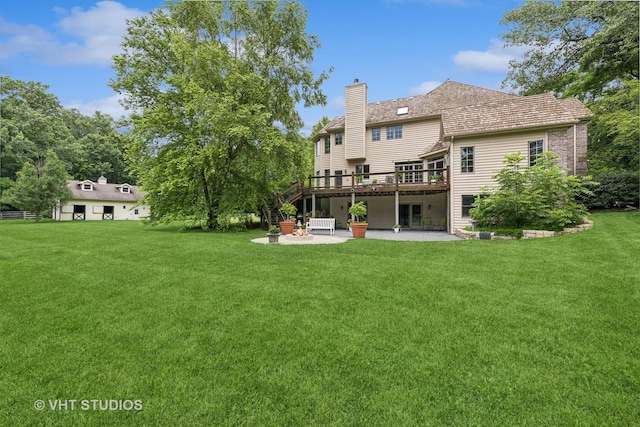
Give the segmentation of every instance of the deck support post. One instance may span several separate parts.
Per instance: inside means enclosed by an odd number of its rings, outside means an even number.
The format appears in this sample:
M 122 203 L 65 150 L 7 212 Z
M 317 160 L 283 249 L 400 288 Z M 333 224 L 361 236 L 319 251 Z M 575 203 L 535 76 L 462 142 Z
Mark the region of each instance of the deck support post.
M 395 224 L 399 224 L 399 191 L 396 190 L 395 193 Z
M 353 191 L 351 194 L 351 205 L 352 207 L 355 203 L 355 194 Z M 355 218 L 352 214 L 351 216 L 351 221 L 354 221 L 355 219 Z
M 312 193 L 312 218 L 315 218 L 316 216 L 316 199 L 315 194 Z

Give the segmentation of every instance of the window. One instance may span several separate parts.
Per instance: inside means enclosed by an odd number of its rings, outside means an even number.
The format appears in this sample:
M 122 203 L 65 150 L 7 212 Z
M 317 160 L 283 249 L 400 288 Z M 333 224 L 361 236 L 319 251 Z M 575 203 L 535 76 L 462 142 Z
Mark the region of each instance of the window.
M 430 160 L 428 163 L 429 176 L 433 176 L 437 175 L 440 178 L 444 179 L 445 173 L 445 167 L 444 158 L 440 158 L 438 159 Z
M 121 187 L 121 192 L 124 193 L 130 193 L 130 188 L 125 186 L 123 187 Z
M 90 183 L 83 183 L 82 186 L 82 190 L 85 191 L 92 191 L 93 189 L 93 185 Z
M 341 133 L 336 133 L 334 137 L 335 139 L 335 145 L 342 145 L 343 143 L 343 134 Z
M 370 169 L 370 165 L 364 164 L 359 164 L 361 165 L 356 165 L 356 175 L 361 174 L 363 174 L 363 176 L 358 176 L 357 175 L 356 180 L 364 179 L 368 179 L 369 177 Z
M 398 107 L 397 111 L 397 115 L 404 115 L 408 114 L 408 106 L 404 106 L 406 107 Z
M 316 143 L 316 148 L 315 153 L 316 157 L 319 157 L 321 154 L 321 142 L 319 139 Z
M 470 173 L 474 171 L 474 147 L 461 147 L 461 173 Z
M 395 164 L 395 170 L 399 172 L 398 177 L 398 183 L 419 183 L 423 182 L 423 172 L 424 166 L 423 162 L 400 162 Z
M 475 199 L 475 196 L 471 195 L 462 195 L 462 217 L 469 217 L 469 212 Z
M 330 152 L 330 147 L 331 141 L 330 137 L 326 137 L 324 141 L 324 152 L 325 154 L 329 154 Z
M 372 141 L 380 141 L 381 136 L 380 133 L 380 128 L 373 128 L 372 131 Z
M 326 188 L 330 188 L 330 171 L 329 169 L 325 169 L 324 172 L 324 187 Z
M 544 146 L 543 141 L 544 140 L 537 140 L 535 141 L 530 141 L 529 144 L 529 166 L 534 166 L 536 162 L 536 159 L 542 155 Z
M 386 128 L 387 134 L 387 139 L 401 139 L 402 137 L 402 125 L 398 125 L 394 126 L 389 126 Z

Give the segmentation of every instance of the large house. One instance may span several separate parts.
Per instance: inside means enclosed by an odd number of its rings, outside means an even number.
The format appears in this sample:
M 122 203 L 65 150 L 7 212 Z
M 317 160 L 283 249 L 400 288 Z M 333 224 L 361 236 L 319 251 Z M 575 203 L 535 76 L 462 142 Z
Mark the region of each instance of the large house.
M 64 205 L 59 205 L 53 212 L 54 219 L 59 220 L 137 220 L 149 215 L 149 206 L 140 203 L 146 193 L 140 191 L 139 187 L 127 184 L 109 184 L 103 175 L 95 182 L 87 180 L 82 181 L 72 180 L 67 182 L 67 187 L 71 190 L 72 196 Z
M 345 115 L 333 119 L 313 137 L 315 144 L 315 172 L 305 193 L 313 215 L 324 214 L 335 217 L 339 225 L 346 226 L 349 206 L 358 200 L 367 203 L 369 228 L 390 229 L 395 223 L 411 229 L 454 231 L 470 225 L 469 208 L 483 186 L 493 186 L 492 176 L 503 167 L 504 156 L 518 151 L 525 155 L 530 166 L 543 151 L 552 151 L 560 156 L 561 165 L 570 174 L 586 174 L 587 123 L 592 114 L 578 99 L 557 99 L 551 94 L 520 96 L 451 81 L 446 82 L 427 94 L 372 103 L 367 103 L 367 85 L 357 81 L 346 87 Z

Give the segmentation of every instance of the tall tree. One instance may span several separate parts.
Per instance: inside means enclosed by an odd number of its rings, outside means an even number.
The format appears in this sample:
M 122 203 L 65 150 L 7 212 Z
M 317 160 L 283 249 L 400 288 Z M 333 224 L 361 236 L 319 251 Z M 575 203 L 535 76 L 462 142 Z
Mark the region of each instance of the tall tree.
M 219 215 L 236 210 L 253 210 L 270 199 L 279 179 L 300 179 L 304 173 L 304 145 L 298 133 L 302 123 L 295 106 L 301 102 L 308 106 L 327 102 L 319 87 L 328 76 L 324 71 L 316 78 L 310 69 L 314 50 L 319 44 L 317 38 L 305 32 L 307 12 L 296 1 L 264 1 L 169 2 L 165 8 L 130 22 L 122 53 L 114 57 L 117 76 L 110 85 L 125 96 L 124 106 L 131 110 L 131 128 L 136 141 L 129 152 L 152 207 L 151 222 L 177 218 L 197 219 L 204 228 L 216 227 Z
M 2 195 L 2 202 L 20 209 L 32 212 L 36 215 L 36 223 L 40 220 L 43 213 L 52 210 L 58 202 L 63 203 L 71 197 L 71 192 L 66 185 L 68 177 L 64 163 L 57 156 L 54 151 L 49 149 L 45 158 L 34 162 L 26 162 L 22 168 L 17 174 L 17 181 Z
M 529 0 L 518 8 L 506 13 L 501 23 L 507 25 L 508 31 L 502 35 L 508 46 L 524 46 L 529 47 L 521 60 L 511 62 L 509 72 L 503 84 L 514 88 L 525 94 L 551 92 L 564 97 L 576 96 L 587 102 L 596 115 L 591 125 L 589 155 L 595 167 L 601 169 L 614 168 L 637 169 L 640 161 L 640 148 L 637 143 L 637 130 L 639 126 L 637 87 L 639 75 L 639 3 L 634 1 L 579 1 Z M 623 121 L 623 126 L 614 125 Z
M 125 147 L 130 144 L 130 137 L 117 130 L 113 117 L 96 111 L 93 116 L 87 116 L 74 109 L 63 111 L 63 118 L 67 126 L 78 146 L 78 155 L 72 159 L 70 174 L 77 180 L 95 180 L 103 174 L 110 182 L 135 184 L 137 179 L 129 173 L 124 157 Z
M 63 119 L 63 109 L 56 97 L 48 92 L 48 86 L 35 82 L 25 82 L 18 80 L 14 80 L 7 76 L 0 76 L 0 176 L 15 179 L 18 172 L 25 162 L 30 161 L 34 163 L 44 160 L 49 149 L 53 149 L 64 163 L 70 167 L 73 160 L 79 154 L 79 148 Z

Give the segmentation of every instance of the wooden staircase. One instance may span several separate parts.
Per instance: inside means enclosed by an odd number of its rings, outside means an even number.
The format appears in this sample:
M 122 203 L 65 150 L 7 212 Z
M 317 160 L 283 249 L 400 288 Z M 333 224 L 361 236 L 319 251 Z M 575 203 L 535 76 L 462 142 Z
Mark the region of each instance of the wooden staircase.
M 285 220 L 286 216 L 280 211 L 280 209 L 284 203 L 288 203 L 295 204 L 297 201 L 302 199 L 303 191 L 303 184 L 296 182 L 282 192 L 274 196 L 273 205 L 269 208 L 264 208 L 262 212 L 264 222 L 267 224 L 267 227 L 274 225 L 278 226 L 279 222 Z

